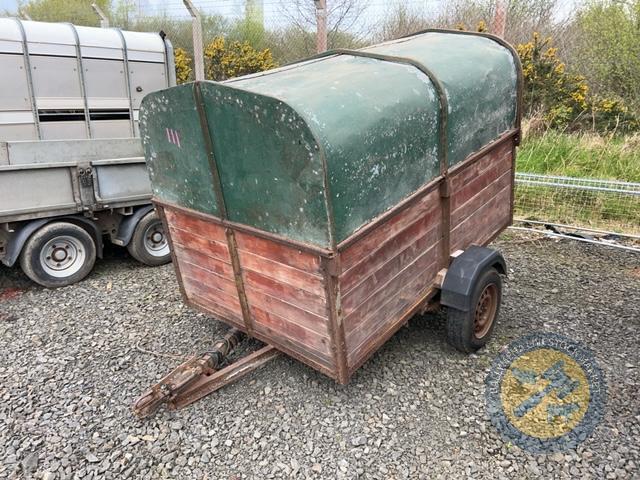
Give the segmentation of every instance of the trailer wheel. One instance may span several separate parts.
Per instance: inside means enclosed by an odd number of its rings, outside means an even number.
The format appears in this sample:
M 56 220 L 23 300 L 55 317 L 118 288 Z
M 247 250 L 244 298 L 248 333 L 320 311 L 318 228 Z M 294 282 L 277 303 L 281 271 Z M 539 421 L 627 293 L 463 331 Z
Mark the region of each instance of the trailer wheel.
M 499 313 L 502 296 L 502 280 L 495 268 L 489 268 L 479 276 L 473 290 L 471 298 L 471 308 L 466 312 L 452 308 L 448 309 L 447 329 L 448 341 L 451 345 L 462 352 L 469 353 L 476 351 L 487 343 L 492 333 Z
M 30 279 L 44 287 L 55 288 L 73 284 L 85 278 L 93 268 L 96 256 L 96 246 L 90 234 L 82 228 L 74 224 L 65 222 L 53 222 L 45 225 L 31 235 L 25 244 L 21 253 L 20 260 L 21 268 Z
M 149 266 L 156 266 L 168 263 L 171 259 L 171 256 L 168 241 L 162 223 L 155 211 L 151 211 L 142 217 L 136 226 L 131 240 L 127 246 L 129 253 L 137 260 Z

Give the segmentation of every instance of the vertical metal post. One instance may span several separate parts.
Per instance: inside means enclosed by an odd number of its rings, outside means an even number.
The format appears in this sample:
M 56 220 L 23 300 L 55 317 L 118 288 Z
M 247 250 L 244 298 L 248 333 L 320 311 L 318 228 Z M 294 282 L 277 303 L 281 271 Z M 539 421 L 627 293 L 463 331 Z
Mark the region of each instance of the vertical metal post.
M 67 23 L 73 34 L 75 39 L 76 56 L 79 82 L 81 93 L 83 99 L 85 123 L 86 126 L 87 138 L 91 139 L 93 136 L 90 118 L 90 111 L 88 101 L 82 56 L 82 51 L 79 36 L 76 28 L 72 23 Z
M 109 28 L 109 19 L 101 9 L 96 3 L 92 3 L 91 5 L 93 9 L 99 18 L 100 20 L 100 27 L 103 28 Z
M 202 34 L 202 28 L 201 15 L 198 9 L 194 5 L 191 0 L 183 0 L 183 2 L 192 17 L 193 43 L 194 64 L 195 76 L 195 81 L 200 81 L 205 79 L 204 70 L 204 56 Z
M 314 0 L 315 4 L 316 12 L 317 34 L 316 39 L 317 49 L 318 54 L 327 50 L 327 15 L 326 0 Z
M 493 34 L 501 38 L 504 38 L 506 26 L 507 14 L 507 8 L 505 0 L 498 0 L 496 3 L 494 16 L 491 28 Z
M 27 84 L 32 112 L 37 139 L 42 139 L 42 133 L 40 124 L 35 91 L 33 80 L 33 74 L 31 66 L 28 41 L 27 42 L 26 32 L 21 20 L 16 18 L 15 21 L 17 22 L 21 35 L 25 73 L 26 73 Z

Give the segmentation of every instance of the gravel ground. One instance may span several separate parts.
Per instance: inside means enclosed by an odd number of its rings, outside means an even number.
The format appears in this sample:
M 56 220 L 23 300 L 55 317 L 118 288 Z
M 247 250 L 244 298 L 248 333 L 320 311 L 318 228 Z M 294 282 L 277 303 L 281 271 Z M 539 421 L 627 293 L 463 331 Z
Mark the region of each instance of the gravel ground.
M 506 255 L 510 269 L 501 318 L 491 345 L 474 356 L 460 355 L 446 344 L 443 315 L 416 318 L 400 331 L 343 388 L 297 361 L 281 356 L 250 376 L 180 412 L 162 411 L 152 419 L 140 422 L 128 409 L 133 399 L 188 354 L 205 348 L 223 325 L 182 305 L 171 265 L 146 269 L 114 249 L 84 283 L 53 291 L 31 285 L 18 270 L 0 269 L 0 478 L 201 478 L 220 479 L 297 477 L 302 478 L 639 478 L 640 452 L 640 380 L 637 330 L 640 326 L 640 255 L 575 243 L 533 240 L 511 235 L 495 243 Z M 502 346 L 531 331 L 557 332 L 576 339 L 593 350 L 606 376 L 609 394 L 605 417 L 592 436 L 574 451 L 536 456 L 504 442 L 485 414 L 484 380 L 491 362 Z

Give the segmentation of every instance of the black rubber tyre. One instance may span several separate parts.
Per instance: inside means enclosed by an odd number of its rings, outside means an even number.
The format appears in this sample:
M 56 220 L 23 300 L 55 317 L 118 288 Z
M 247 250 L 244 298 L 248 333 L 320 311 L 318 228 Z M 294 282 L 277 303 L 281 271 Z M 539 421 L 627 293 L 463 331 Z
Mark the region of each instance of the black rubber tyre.
M 20 257 L 20 265 L 25 274 L 36 283 L 49 288 L 55 288 L 73 284 L 85 278 L 91 271 L 95 263 L 96 255 L 96 246 L 94 240 L 88 232 L 79 226 L 68 222 L 54 222 L 45 225 L 31 235 L 23 247 Z
M 479 277 L 473 289 L 470 311 L 466 312 L 448 307 L 447 330 L 448 341 L 454 348 L 466 353 L 474 352 L 484 346 L 488 341 L 494 329 L 499 313 L 502 296 L 502 281 L 500 275 L 493 267 L 483 272 Z
M 165 264 L 171 261 L 171 255 L 162 223 L 155 211 L 151 211 L 143 216 L 136 226 L 131 240 L 127 246 L 129 253 L 137 260 L 144 264 L 151 266 L 156 266 Z

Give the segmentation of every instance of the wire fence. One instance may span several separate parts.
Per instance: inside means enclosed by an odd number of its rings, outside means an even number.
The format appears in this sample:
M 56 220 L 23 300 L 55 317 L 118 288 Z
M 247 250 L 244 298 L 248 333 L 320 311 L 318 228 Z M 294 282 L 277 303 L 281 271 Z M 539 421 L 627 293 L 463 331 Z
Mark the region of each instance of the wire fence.
M 609 232 L 615 232 L 628 235 L 640 235 L 640 183 L 607 180 L 544 175 L 527 173 L 516 173 L 515 217 L 519 220 L 532 223 L 544 223 Z

